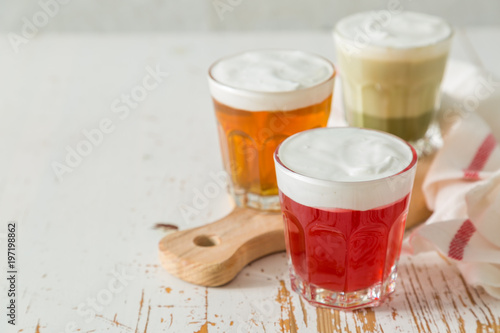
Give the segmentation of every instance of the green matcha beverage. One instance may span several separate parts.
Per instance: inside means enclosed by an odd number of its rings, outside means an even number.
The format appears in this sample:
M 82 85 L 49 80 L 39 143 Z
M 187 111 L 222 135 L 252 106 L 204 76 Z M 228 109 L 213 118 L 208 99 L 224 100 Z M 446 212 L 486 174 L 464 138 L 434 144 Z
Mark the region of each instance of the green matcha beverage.
M 416 148 L 424 145 L 422 141 L 430 141 L 428 129 L 433 121 L 435 112 L 439 107 L 440 87 L 451 42 L 452 30 L 449 24 L 437 17 L 413 12 L 390 13 L 386 10 L 385 14 L 370 12 L 356 14 L 342 19 L 336 26 L 334 34 L 342 83 L 346 119 L 351 126 L 373 128 L 391 133 L 415 144 Z

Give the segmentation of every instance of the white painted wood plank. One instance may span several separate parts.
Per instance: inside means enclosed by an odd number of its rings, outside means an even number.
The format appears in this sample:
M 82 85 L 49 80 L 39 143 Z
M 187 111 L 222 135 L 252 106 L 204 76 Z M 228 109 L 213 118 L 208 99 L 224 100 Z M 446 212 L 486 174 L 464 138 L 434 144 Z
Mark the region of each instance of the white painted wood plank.
M 232 283 L 220 288 L 196 287 L 170 276 L 159 266 L 157 245 L 164 232 L 153 228 L 157 222 L 175 223 L 184 230 L 220 218 L 232 209 L 230 198 L 223 190 L 195 215 L 184 219 L 180 209 L 181 205 L 194 205 L 195 193 L 213 181 L 210 174 L 221 170 L 214 116 L 206 82 L 206 71 L 210 63 L 221 56 L 250 48 L 281 47 L 309 50 L 334 59 L 334 49 L 329 34 L 276 33 L 268 34 L 107 36 L 45 35 L 28 44 L 21 54 L 13 55 L 5 39 L 0 39 L 0 71 L 8 80 L 0 80 L 0 87 L 6 94 L 1 98 L 0 147 L 4 160 L 0 165 L 0 215 L 2 222 L 12 219 L 20 221 L 19 327 L 24 332 L 64 332 L 72 324 L 82 332 L 205 332 L 264 332 L 315 331 L 316 327 L 322 328 L 394 332 L 458 331 L 476 329 L 477 325 L 499 325 L 499 304 L 479 291 L 464 286 L 455 269 L 435 255 L 402 259 L 400 284 L 390 302 L 375 310 L 355 313 L 319 310 L 303 302 L 290 288 L 284 254 L 271 255 L 250 265 Z M 103 118 L 110 118 L 115 126 L 72 173 L 65 174 L 61 183 L 51 169 L 51 162 L 64 160 L 67 146 L 74 148 L 85 138 L 81 131 L 95 129 Z M 112 112 L 111 104 L 143 81 L 149 67 L 158 65 L 170 74 L 158 88 L 150 92 L 145 100 L 124 119 Z M 453 47 L 452 58 L 471 60 L 458 38 Z M 116 281 L 116 273 L 131 276 L 121 284 Z M 101 300 L 94 310 L 91 304 L 93 298 Z

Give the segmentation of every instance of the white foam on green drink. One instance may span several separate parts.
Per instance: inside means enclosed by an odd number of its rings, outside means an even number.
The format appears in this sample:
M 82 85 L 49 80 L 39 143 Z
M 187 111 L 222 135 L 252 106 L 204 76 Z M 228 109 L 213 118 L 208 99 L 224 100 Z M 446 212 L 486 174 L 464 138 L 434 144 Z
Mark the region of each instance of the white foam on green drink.
M 376 57 L 381 56 L 385 59 L 390 56 L 396 57 L 425 58 L 448 52 L 448 46 L 439 44 L 452 36 L 452 29 L 448 23 L 439 17 L 415 12 L 405 11 L 400 13 L 387 13 L 383 15 L 377 12 L 363 12 L 346 17 L 339 21 L 335 28 L 335 38 L 340 47 L 352 55 L 363 57 Z
M 284 111 L 297 109 L 319 103 L 325 100 L 333 92 L 333 79 L 334 69 L 330 62 L 323 58 L 309 53 L 293 50 L 263 50 L 246 52 L 222 59 L 215 63 L 210 69 L 209 84 L 212 96 L 221 103 L 235 108 L 250 111 Z
M 323 128 L 302 132 L 288 138 L 280 145 L 277 155 L 281 163 L 276 163 L 278 187 L 283 193 L 296 202 L 310 207 L 347 209 L 356 210 L 366 210 L 384 206 L 393 203 L 407 195 L 411 190 L 413 174 L 404 175 L 400 173 L 409 167 L 415 158 L 414 151 L 406 142 L 394 136 L 381 132 L 356 128 Z

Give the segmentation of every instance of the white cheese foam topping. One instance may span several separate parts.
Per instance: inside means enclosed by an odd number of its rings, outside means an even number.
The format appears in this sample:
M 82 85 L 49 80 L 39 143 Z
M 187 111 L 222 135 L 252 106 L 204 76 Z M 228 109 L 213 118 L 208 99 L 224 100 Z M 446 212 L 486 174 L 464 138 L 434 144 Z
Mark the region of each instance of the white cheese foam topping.
M 295 201 L 308 206 L 323 208 L 335 208 L 359 210 L 365 210 L 383 206 L 394 202 L 402 198 L 410 192 L 414 173 L 414 168 L 408 172 L 400 173 L 410 166 L 416 159 L 414 152 L 406 142 L 394 136 L 377 131 L 355 128 L 322 128 L 299 133 L 285 140 L 278 149 L 276 156 L 279 161 L 276 162 L 278 185 L 281 191 Z
M 336 25 L 336 30 L 341 37 L 348 39 L 355 40 L 364 38 L 364 42 L 370 45 L 377 46 L 401 49 L 428 46 L 439 42 L 447 38 L 452 34 L 452 30 L 449 24 L 441 18 L 425 14 L 407 11 L 392 14 L 388 12 L 385 16 L 377 12 L 365 12 L 356 14 L 343 19 Z M 364 33 L 364 37 L 360 36 Z
M 224 58 L 215 63 L 210 69 L 209 82 L 212 95 L 219 102 L 235 108 L 251 111 L 282 111 L 291 110 L 322 102 L 333 92 L 333 82 L 334 68 L 332 64 L 324 58 L 305 52 L 293 50 L 262 50 L 242 53 L 231 57 Z

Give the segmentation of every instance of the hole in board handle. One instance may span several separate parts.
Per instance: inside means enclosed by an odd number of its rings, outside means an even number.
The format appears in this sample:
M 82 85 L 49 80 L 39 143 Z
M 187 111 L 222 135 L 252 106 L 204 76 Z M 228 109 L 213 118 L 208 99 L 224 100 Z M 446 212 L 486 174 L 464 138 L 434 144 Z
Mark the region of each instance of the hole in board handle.
M 199 235 L 193 239 L 194 244 L 201 247 L 210 247 L 215 246 L 220 244 L 220 238 L 214 235 Z

